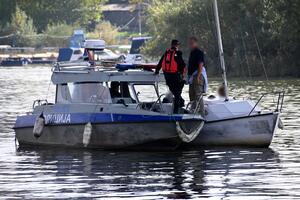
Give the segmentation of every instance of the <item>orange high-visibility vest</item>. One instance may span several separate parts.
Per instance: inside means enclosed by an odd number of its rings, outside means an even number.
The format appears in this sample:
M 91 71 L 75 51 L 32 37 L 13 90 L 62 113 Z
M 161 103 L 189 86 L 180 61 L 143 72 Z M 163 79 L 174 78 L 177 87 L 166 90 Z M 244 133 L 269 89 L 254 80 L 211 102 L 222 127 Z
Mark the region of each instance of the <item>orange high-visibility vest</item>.
M 162 70 L 165 72 L 172 73 L 176 73 L 178 70 L 178 65 L 176 61 L 175 60 L 176 50 L 172 49 L 170 49 L 165 53 L 162 63 Z

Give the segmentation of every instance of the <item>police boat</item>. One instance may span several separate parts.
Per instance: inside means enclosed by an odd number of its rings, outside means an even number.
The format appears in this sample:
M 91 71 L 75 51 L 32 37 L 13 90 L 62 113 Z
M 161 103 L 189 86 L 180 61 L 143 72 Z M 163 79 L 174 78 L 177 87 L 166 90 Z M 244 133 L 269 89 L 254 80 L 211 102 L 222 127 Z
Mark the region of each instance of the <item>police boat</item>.
M 87 62 L 71 66 L 68 64 L 58 64 L 53 67 L 52 81 L 56 86 L 56 95 L 54 104 L 39 100 L 34 103 L 32 112 L 17 117 L 14 128 L 17 140 L 20 146 L 41 145 L 46 145 L 108 149 L 140 148 L 144 149 L 163 148 L 175 148 L 186 142 L 190 142 L 195 139 L 203 127 L 204 123 L 202 116 L 183 110 L 181 114 L 172 114 L 172 103 L 164 103 L 163 104 L 158 85 L 165 80 L 162 75 L 154 76 L 153 72 L 138 70 L 119 71 L 115 69 L 109 69 L 102 67 L 96 67 Z

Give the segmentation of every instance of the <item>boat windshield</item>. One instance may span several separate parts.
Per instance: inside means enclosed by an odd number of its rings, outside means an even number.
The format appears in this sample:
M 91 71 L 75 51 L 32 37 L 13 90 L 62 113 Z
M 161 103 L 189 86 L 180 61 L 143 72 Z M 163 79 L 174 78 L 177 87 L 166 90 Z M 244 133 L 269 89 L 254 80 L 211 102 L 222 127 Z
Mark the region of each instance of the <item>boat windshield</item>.
M 57 98 L 56 96 L 57 103 L 112 103 L 109 89 L 106 87 L 101 83 L 67 83 L 69 84 L 64 84 L 58 85 L 57 92 Z
M 94 51 L 94 59 L 95 61 L 99 61 L 105 59 L 110 59 L 115 58 L 116 54 L 115 56 L 111 51 L 107 50 L 97 50 L 99 51 Z
M 155 102 L 158 98 L 158 97 L 155 86 L 155 85 L 150 84 L 152 85 L 134 85 L 134 89 L 135 91 L 139 102 Z
M 138 40 L 133 40 L 132 43 L 130 51 L 130 54 L 139 54 L 142 46 L 143 46 L 146 41 L 146 39 L 142 39 Z

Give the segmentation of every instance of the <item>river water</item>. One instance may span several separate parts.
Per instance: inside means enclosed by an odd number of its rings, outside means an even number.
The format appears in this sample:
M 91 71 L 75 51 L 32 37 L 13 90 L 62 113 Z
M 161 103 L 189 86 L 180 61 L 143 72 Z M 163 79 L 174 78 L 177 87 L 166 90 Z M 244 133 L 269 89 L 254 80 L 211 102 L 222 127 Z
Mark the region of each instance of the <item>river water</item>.
M 215 199 L 300 199 L 300 80 L 250 81 L 229 81 L 231 95 L 244 98 L 249 97 L 257 99 L 260 93 L 271 91 L 271 88 L 284 89 L 287 93 L 283 110 L 282 119 L 285 126 L 284 130 L 279 130 L 275 136 L 270 148 L 265 149 L 255 148 L 211 148 L 188 151 L 160 152 L 124 152 L 90 151 L 63 149 L 16 149 L 12 127 L 17 115 L 30 111 L 34 99 L 54 99 L 54 88 L 50 83 L 50 67 L 25 67 L 23 68 L 0 68 L 0 199 L 40 199 L 51 198 L 55 199 L 78 198 L 83 199 L 98 198 L 113 199 L 119 197 L 125 198 L 148 199 L 202 198 Z M 210 92 L 214 91 L 220 83 L 219 81 L 210 81 Z M 263 103 L 268 106 L 274 106 L 275 98 L 269 97 Z

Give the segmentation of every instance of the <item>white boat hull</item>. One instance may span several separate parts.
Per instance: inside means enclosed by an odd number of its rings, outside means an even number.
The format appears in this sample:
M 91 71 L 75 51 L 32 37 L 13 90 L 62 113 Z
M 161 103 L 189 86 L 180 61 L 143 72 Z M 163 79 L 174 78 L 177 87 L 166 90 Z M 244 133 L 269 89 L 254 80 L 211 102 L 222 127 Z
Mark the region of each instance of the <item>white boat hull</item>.
M 279 117 L 279 113 L 270 113 L 264 114 L 255 115 L 244 117 L 229 119 L 207 122 L 205 123 L 204 127 L 196 139 L 192 143 L 187 145 L 188 146 L 243 146 L 264 147 L 268 147 L 272 140 L 273 136 L 276 131 Z
M 175 132 L 176 134 L 175 124 L 167 123 L 141 123 L 121 124 L 115 123 L 117 124 L 93 124 L 92 132 L 88 144 L 84 144 L 84 130 L 85 126 L 84 124 L 72 125 L 50 126 L 45 126 L 43 133 L 40 138 L 35 138 L 32 132 L 34 127 L 15 129 L 17 138 L 20 145 L 41 145 L 64 146 L 68 147 L 85 148 L 110 149 L 121 149 L 128 148 L 152 142 L 156 142 L 161 140 L 172 139 L 176 138 Z

